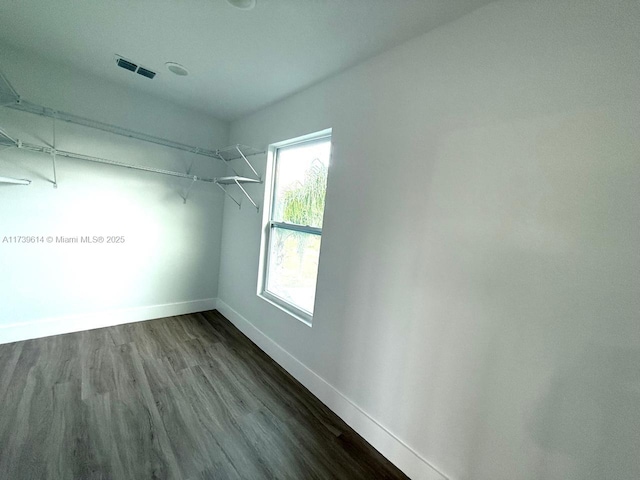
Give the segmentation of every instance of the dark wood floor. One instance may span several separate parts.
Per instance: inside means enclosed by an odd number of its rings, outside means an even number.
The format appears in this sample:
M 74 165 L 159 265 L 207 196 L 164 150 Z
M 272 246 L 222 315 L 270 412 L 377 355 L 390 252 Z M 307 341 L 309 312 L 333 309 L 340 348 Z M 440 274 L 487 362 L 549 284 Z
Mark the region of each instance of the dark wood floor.
M 0 479 L 199 479 L 397 479 L 403 475 L 217 312 L 207 312 L 27 341 L 0 346 Z

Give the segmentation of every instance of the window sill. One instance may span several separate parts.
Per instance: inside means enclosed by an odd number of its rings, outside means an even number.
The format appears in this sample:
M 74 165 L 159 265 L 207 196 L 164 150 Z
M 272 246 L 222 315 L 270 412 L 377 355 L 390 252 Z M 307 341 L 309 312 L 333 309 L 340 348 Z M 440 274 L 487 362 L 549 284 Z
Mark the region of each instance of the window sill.
M 276 297 L 271 295 L 267 292 L 263 292 L 256 295 L 260 298 L 274 306 L 294 318 L 298 320 L 309 327 L 312 327 L 312 316 L 305 313 L 288 304 L 283 304 L 284 302 Z

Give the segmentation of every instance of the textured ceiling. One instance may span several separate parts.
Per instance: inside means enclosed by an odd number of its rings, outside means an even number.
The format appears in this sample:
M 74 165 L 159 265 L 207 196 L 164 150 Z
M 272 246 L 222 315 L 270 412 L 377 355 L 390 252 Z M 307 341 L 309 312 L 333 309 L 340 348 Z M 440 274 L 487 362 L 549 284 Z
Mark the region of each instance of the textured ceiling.
M 221 0 L 4 0 L 0 4 L 0 42 L 45 56 L 56 61 L 208 113 L 222 119 L 231 120 L 274 102 L 409 39 L 461 16 L 488 2 L 488 0 L 257 0 L 257 7 L 249 12 L 236 9 Z M 119 54 L 159 73 L 153 81 L 115 67 L 114 54 Z M 189 77 L 175 76 L 167 71 L 164 64 L 170 61 L 179 63 L 190 69 Z

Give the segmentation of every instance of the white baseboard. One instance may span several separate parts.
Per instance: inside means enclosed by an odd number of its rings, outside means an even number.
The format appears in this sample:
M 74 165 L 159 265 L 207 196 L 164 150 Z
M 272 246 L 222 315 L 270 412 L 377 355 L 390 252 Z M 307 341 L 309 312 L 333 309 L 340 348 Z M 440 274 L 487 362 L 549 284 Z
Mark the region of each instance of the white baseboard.
M 411 478 L 415 480 L 448 480 L 446 476 L 440 472 L 414 450 L 369 415 L 326 381 L 294 357 L 240 314 L 222 300 L 218 299 L 217 304 L 218 311 L 233 323 L 237 328 L 309 390 L 384 456 Z
M 47 318 L 25 322 L 5 325 L 0 325 L 0 344 L 9 343 L 17 341 L 100 328 L 122 324 L 216 309 L 217 298 L 205 299 L 157 305 L 114 310 L 77 315 Z

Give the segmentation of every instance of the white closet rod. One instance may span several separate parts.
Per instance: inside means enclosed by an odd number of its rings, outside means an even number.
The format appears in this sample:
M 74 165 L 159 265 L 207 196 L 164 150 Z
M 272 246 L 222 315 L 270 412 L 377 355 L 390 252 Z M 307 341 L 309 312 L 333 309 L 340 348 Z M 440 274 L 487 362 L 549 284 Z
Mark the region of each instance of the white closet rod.
M 201 177 L 184 173 L 138 165 L 129 164 L 117 161 L 72 152 L 61 150 L 53 149 L 49 147 L 41 146 L 17 140 L 15 145 L 17 148 L 50 155 L 56 154 L 58 156 L 88 161 L 103 164 L 122 167 L 130 169 L 155 173 L 176 177 L 190 179 L 194 181 L 198 181 L 210 183 L 215 183 L 217 179 L 211 178 Z
M 65 121 L 71 123 L 96 129 L 130 138 L 136 139 L 155 144 L 217 159 L 220 151 L 212 150 L 196 147 L 166 139 L 138 132 L 114 125 L 94 120 L 42 106 L 21 99 L 14 103 L 6 105 L 6 107 L 47 117 Z

